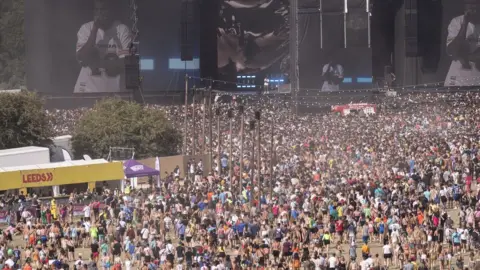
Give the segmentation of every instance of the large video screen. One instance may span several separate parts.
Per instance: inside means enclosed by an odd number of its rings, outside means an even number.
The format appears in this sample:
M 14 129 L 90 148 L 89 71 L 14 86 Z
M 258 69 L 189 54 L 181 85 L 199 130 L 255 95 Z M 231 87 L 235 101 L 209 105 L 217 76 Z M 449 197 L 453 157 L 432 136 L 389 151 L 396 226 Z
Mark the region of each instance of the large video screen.
M 141 56 L 141 74 L 143 78 L 143 87 L 145 91 L 164 91 L 181 89 L 185 72 L 195 75 L 198 71 L 198 56 L 193 61 L 182 62 L 180 57 L 181 1 L 173 0 L 158 1 L 152 0 L 137 1 L 136 20 L 129 0 L 26 0 L 25 23 L 27 55 L 27 85 L 29 89 L 41 92 L 60 94 L 122 92 L 126 91 L 124 73 L 124 57 L 131 53 L 132 29 L 135 24 L 139 31 L 139 52 Z M 199 56 L 198 47 L 196 47 L 194 55 Z
M 414 58 L 415 54 L 410 52 L 409 48 L 396 52 L 395 61 L 395 72 L 399 81 L 403 81 L 403 85 L 413 85 L 418 84 L 423 87 L 434 88 L 441 86 L 445 88 L 470 87 L 480 85 L 480 0 L 423 0 L 418 2 L 418 23 L 413 25 L 418 26 L 418 46 L 414 45 L 414 49 L 418 48 L 418 58 Z M 399 37 L 395 42 L 398 47 L 402 48 L 405 39 Z M 401 10 L 397 16 L 405 16 L 405 11 Z M 405 58 L 410 53 L 411 58 Z
M 218 72 L 221 79 L 227 82 L 239 82 L 238 88 L 253 88 L 258 85 L 263 85 L 265 78 L 278 82 L 287 82 L 290 67 L 289 58 L 289 0 L 221 0 L 220 17 L 217 33 L 218 63 Z
M 303 9 L 311 11 L 299 14 L 299 78 L 301 90 L 310 92 L 314 91 L 323 92 L 365 89 L 372 89 L 372 52 L 368 42 L 368 15 L 365 8 L 365 3 L 361 1 L 349 1 L 348 12 L 344 16 L 344 1 L 325 0 L 319 1 L 304 2 Z
M 475 86 L 480 85 L 480 1 L 476 0 L 442 0 L 443 10 L 442 41 L 441 51 L 442 51 L 440 64 L 436 79 L 440 81 L 444 80 L 444 86 Z

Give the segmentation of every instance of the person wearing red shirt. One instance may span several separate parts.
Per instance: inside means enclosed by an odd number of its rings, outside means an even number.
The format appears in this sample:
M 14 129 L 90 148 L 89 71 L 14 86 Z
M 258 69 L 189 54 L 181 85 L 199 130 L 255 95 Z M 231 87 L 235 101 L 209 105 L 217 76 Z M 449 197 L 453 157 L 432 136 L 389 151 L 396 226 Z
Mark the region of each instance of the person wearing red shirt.
M 343 241 L 343 236 L 344 228 L 343 221 L 341 218 L 335 222 L 335 229 L 337 236 L 339 239 L 339 240 L 340 245 Z

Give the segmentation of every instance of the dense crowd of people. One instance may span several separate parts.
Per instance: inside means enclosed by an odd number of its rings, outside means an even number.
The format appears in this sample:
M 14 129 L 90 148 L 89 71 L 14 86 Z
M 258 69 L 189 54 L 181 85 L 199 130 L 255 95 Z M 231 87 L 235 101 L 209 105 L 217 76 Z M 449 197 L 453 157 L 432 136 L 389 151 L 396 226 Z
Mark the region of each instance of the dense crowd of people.
M 400 97 L 379 101 L 376 114 L 353 113 L 347 116 L 328 113 L 293 116 L 287 104 L 273 100 L 246 103 L 244 109 L 246 118 L 243 156 L 239 156 L 241 145 L 238 112 L 232 133 L 224 115 L 219 133 L 213 128 L 212 138 L 201 138 L 202 121 L 189 120 L 189 130 L 197 129 L 195 138 L 188 133 L 188 152 L 201 153 L 212 139 L 215 154 L 220 147 L 220 163 L 205 168 L 205 161 L 192 160 L 186 173 L 177 169 L 161 180 L 162 184 L 145 190 L 132 189 L 129 185 L 122 191 L 101 190 L 81 211 L 81 218 L 74 215 L 73 203 L 86 194 L 72 192 L 68 202 L 42 201 L 22 195 L 1 204 L 21 202 L 0 240 L 0 265 L 6 269 L 123 269 L 320 269 L 357 270 L 399 268 L 407 270 L 428 269 L 476 269 L 480 264 L 478 260 L 480 210 L 479 193 L 477 189 L 480 112 L 476 105 L 480 100 L 480 95 L 473 93 L 455 94 L 426 94 Z M 71 126 L 86 109 L 69 111 L 50 111 L 56 120 L 56 128 L 60 133 L 71 132 Z M 248 123 L 260 108 L 261 162 L 252 153 L 254 134 L 250 132 Z M 182 130 L 184 110 L 181 106 L 155 107 L 164 111 L 175 126 Z M 232 136 L 233 162 L 228 161 L 230 135 Z M 226 107 L 238 108 L 238 104 L 222 104 L 223 115 Z M 24 200 L 35 206 L 33 211 L 23 206 Z M 195 113 L 200 116 L 204 108 L 200 107 Z M 233 167 L 233 176 L 229 177 L 229 167 Z

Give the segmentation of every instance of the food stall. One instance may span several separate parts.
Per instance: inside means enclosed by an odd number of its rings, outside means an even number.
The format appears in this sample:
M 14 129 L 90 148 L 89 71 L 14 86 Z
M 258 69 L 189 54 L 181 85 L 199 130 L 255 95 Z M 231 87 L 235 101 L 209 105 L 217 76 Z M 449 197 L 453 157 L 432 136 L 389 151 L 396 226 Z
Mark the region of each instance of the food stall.
M 77 184 L 86 184 L 89 190 L 93 190 L 97 182 L 116 180 L 120 180 L 124 178 L 123 166 L 121 162 L 109 162 L 104 159 L 98 159 L 94 160 L 81 160 L 23 166 L 11 167 L 6 167 L 0 168 L 0 191 L 7 190 L 21 190 L 26 194 L 29 188 L 48 187 Z M 58 191 L 54 188 L 53 196 L 56 196 Z

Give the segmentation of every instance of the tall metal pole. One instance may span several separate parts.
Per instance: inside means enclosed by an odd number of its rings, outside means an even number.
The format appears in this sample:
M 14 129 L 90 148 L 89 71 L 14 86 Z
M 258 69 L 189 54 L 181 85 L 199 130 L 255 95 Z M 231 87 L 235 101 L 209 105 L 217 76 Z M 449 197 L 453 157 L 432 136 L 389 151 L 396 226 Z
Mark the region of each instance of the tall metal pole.
M 233 144 L 233 110 L 231 107 L 228 111 L 229 127 L 229 162 L 228 167 L 229 171 L 230 191 L 233 191 Z
M 208 110 L 209 124 L 209 150 L 210 148 L 209 155 L 209 164 L 210 168 L 212 168 L 213 158 L 213 122 L 212 103 L 212 89 L 210 85 L 209 90 Z
M 216 110 L 217 122 L 217 128 L 218 140 L 217 157 L 218 175 L 220 175 L 222 167 L 220 161 L 221 163 L 221 138 L 222 134 L 220 132 L 220 124 L 221 112 L 220 108 L 217 108 Z
M 186 73 L 185 78 L 185 96 L 184 115 L 184 140 L 183 151 L 183 155 L 187 155 L 187 144 L 188 126 L 187 122 L 188 106 L 188 76 Z
M 202 125 L 202 154 L 206 154 L 206 122 L 207 104 L 207 98 L 206 93 L 203 89 L 202 93 L 203 101 L 203 106 Z
M 272 115 L 271 124 L 271 128 L 270 141 L 271 139 L 270 148 L 270 160 L 269 173 L 270 177 L 269 184 L 269 191 L 270 201 L 273 197 L 273 184 L 274 178 L 273 173 L 274 159 L 274 155 L 273 151 L 274 147 L 274 115 Z
M 366 0 L 366 4 L 367 22 L 368 40 L 368 48 L 371 48 L 371 21 L 370 4 L 370 0 Z
M 254 192 L 255 184 L 254 186 L 255 172 L 255 121 L 253 120 L 251 121 L 250 122 L 250 127 L 252 142 L 251 161 L 251 168 L 252 174 L 251 172 L 252 192 L 252 197 L 255 196 L 255 190 Z
M 319 0 L 319 5 L 320 17 L 319 15 L 320 23 L 320 49 L 323 49 L 323 17 L 323 0 Z
M 294 100 L 294 102 L 292 102 L 294 114 L 297 115 L 298 113 L 299 91 L 299 68 L 298 64 L 299 62 L 298 58 L 299 54 L 299 32 L 298 9 L 298 0 L 290 0 L 290 25 L 291 23 L 290 32 L 290 75 L 291 89 Z
M 257 197 L 259 201 L 260 202 L 261 195 L 262 191 L 261 182 L 261 125 L 260 118 L 261 113 L 260 111 L 256 111 L 255 113 L 255 117 L 257 121 L 257 139 L 256 137 L 257 143 L 257 170 L 258 178 L 257 176 L 258 195 Z M 260 203 L 259 204 L 260 207 Z
M 240 171 L 238 187 L 239 189 L 239 194 L 242 194 L 243 189 L 242 184 L 243 177 L 244 161 L 243 153 L 244 139 L 244 107 L 245 106 L 241 105 L 239 107 L 239 112 L 241 117 L 240 124 Z
M 196 131 L 196 105 L 195 107 L 196 99 L 196 90 L 194 86 L 193 90 L 192 107 L 192 130 L 193 146 L 192 155 L 195 156 L 196 154 L 196 138 L 197 140 Z
M 344 48 L 347 48 L 347 22 L 348 6 L 348 0 L 344 0 L 344 23 L 343 24 L 344 28 Z

